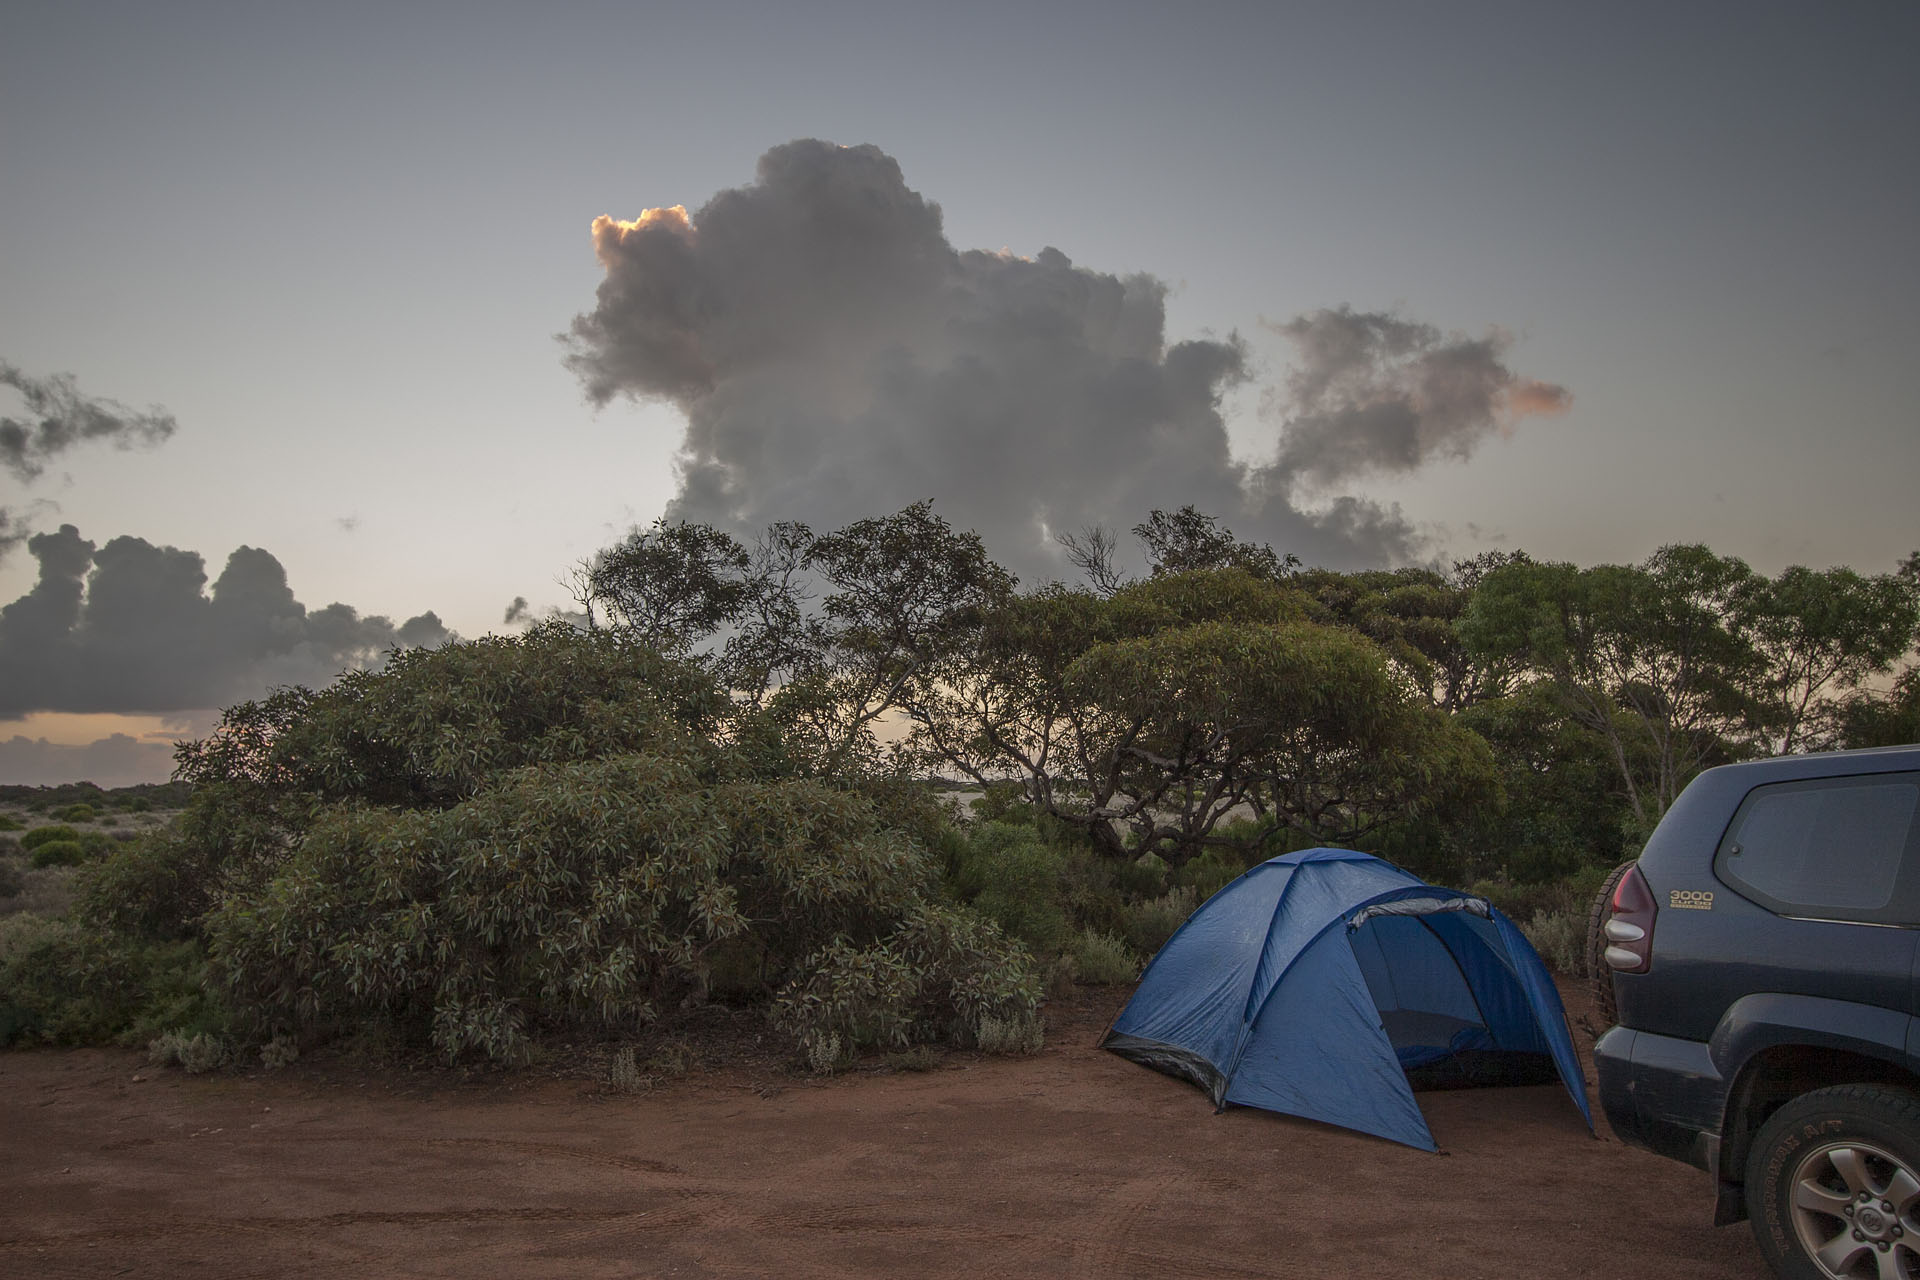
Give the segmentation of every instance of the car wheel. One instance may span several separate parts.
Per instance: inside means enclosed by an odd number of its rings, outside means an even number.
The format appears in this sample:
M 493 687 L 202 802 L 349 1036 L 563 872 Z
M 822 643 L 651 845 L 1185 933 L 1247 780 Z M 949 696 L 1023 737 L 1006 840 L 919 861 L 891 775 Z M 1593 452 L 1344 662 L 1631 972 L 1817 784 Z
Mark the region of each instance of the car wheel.
M 1603 957 L 1608 944 L 1603 931 L 1609 917 L 1612 898 L 1621 878 L 1636 864 L 1634 859 L 1615 867 L 1603 882 L 1590 907 L 1585 946 L 1585 959 L 1597 1024 L 1602 1030 L 1618 1020 L 1612 980 L 1612 972 Z
M 1758 1132 L 1746 1166 L 1745 1194 L 1754 1233 L 1764 1255 L 1779 1275 L 1807 1280 L 1835 1280 L 1871 1277 L 1881 1280 L 1913 1280 L 1920 1275 L 1920 1096 L 1900 1088 L 1847 1084 L 1801 1095 L 1775 1111 Z

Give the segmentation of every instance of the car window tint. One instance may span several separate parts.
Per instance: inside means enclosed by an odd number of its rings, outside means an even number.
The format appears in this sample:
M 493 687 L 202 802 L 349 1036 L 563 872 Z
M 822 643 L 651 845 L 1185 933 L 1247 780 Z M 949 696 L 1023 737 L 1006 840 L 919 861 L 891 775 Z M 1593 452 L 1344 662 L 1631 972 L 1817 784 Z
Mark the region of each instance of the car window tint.
M 1888 777 L 1832 779 L 1756 788 L 1741 808 L 1715 861 L 1723 877 L 1779 910 L 1836 913 L 1846 918 L 1880 919 L 1893 903 L 1916 813 L 1920 808 L 1920 783 L 1907 774 Z

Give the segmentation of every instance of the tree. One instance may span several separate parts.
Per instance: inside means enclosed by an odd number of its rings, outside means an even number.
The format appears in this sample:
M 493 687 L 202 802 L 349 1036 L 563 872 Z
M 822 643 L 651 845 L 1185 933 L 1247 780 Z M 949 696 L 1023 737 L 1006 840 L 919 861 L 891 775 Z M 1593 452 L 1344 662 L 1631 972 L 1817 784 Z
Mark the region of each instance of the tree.
M 1753 690 L 1763 732 L 1777 755 L 1833 740 L 1837 731 L 1835 717 L 1841 704 L 1833 695 L 1855 690 L 1868 678 L 1887 673 L 1912 646 L 1920 616 L 1920 585 L 1900 573 L 1865 577 L 1843 566 L 1821 572 L 1794 565 L 1772 579 L 1753 577 L 1736 596 L 1736 618 L 1759 651 Z
M 882 716 L 934 688 L 973 645 L 988 608 L 1012 592 L 1014 579 L 988 558 L 977 533 L 957 531 L 922 501 L 892 516 L 862 520 L 810 543 L 803 566 L 818 575 L 824 589 L 815 653 L 768 703 L 768 709 L 820 773 L 832 775 L 875 753 L 874 727 Z
M 1735 623 L 1736 604 L 1753 576 L 1745 563 L 1696 546 L 1665 546 L 1640 566 L 1603 565 L 1583 570 L 1565 563 L 1513 563 L 1494 570 L 1479 583 L 1457 630 L 1468 652 L 1482 663 L 1512 662 L 1553 687 L 1567 713 L 1606 741 L 1637 823 L 1648 831 L 1699 769 L 1742 752 L 1754 716 L 1748 690 L 1759 656 Z
M 1150 850 L 1179 865 L 1215 844 L 1248 850 L 1289 826 L 1315 838 L 1352 840 L 1414 811 L 1473 793 L 1491 800 L 1485 749 L 1409 696 L 1376 646 L 1353 632 L 1309 623 L 1300 593 L 1237 567 L 1158 575 L 1105 597 L 1054 585 L 1008 600 L 987 619 L 973 657 L 912 707 L 917 741 L 928 758 L 956 767 L 986 786 L 1011 774 L 1037 808 L 1086 833 L 1096 848 L 1115 858 Z M 1260 831 L 1224 830 L 1236 810 L 1269 819 Z
M 1836 714 L 1836 729 L 1841 745 L 1850 748 L 1890 746 L 1920 743 L 1920 667 L 1910 667 L 1895 680 L 1891 689 L 1884 694 L 1858 693 L 1841 703 Z
M 1259 577 L 1280 580 L 1298 569 L 1301 561 L 1290 552 L 1284 558 L 1265 545 L 1241 541 L 1220 525 L 1217 517 L 1205 515 L 1189 504 L 1172 513 L 1154 509 L 1147 520 L 1132 529 L 1147 547 L 1151 574 L 1156 576 L 1208 569 L 1237 568 Z
M 684 655 L 738 617 L 753 593 L 749 555 L 731 535 L 707 525 L 659 518 L 646 530 L 635 529 L 619 543 L 597 554 L 589 571 L 590 600 L 598 601 L 618 623 L 624 635 L 662 653 Z

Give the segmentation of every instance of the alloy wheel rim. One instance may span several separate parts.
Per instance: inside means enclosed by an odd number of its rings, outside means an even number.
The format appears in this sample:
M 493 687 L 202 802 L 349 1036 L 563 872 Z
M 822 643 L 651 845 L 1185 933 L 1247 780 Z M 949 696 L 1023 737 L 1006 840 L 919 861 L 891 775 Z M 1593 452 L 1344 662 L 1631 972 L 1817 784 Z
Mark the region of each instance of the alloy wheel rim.
M 1854 1141 L 1829 1143 L 1810 1150 L 1796 1163 L 1790 1185 L 1792 1227 L 1804 1252 L 1831 1280 L 1920 1280 L 1920 1179 L 1903 1161 L 1874 1144 Z

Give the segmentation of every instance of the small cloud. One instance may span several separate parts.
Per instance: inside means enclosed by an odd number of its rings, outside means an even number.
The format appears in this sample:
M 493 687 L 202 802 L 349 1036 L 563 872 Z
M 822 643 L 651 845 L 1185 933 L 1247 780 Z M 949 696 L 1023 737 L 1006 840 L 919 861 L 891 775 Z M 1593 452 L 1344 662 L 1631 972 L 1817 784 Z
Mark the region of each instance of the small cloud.
M 360 524 L 360 517 L 356 515 L 349 515 L 336 518 L 334 522 L 341 531 L 351 534 L 357 530 Z
M 171 436 L 178 426 L 172 415 L 155 405 L 140 413 L 111 400 L 83 395 L 70 374 L 56 374 L 41 378 L 31 377 L 8 362 L 0 361 L 0 385 L 15 389 L 24 403 L 23 417 L 0 416 L 0 463 L 25 483 L 42 476 L 53 458 L 87 441 L 105 441 L 122 450 L 141 445 L 157 445 Z
M 531 620 L 532 614 L 528 600 L 523 596 L 516 596 L 506 609 L 502 621 L 504 625 L 514 625 Z

